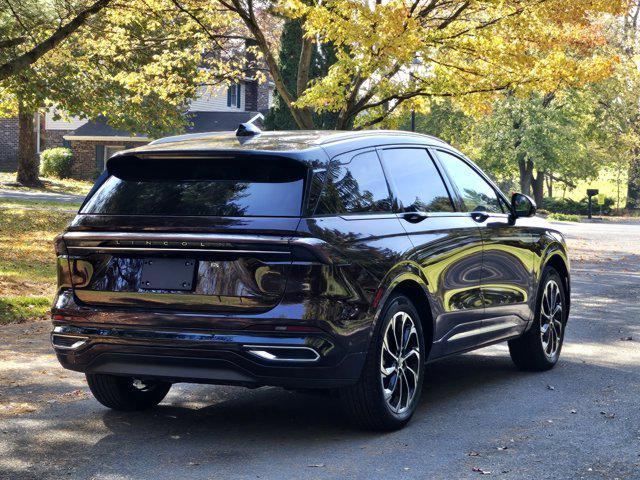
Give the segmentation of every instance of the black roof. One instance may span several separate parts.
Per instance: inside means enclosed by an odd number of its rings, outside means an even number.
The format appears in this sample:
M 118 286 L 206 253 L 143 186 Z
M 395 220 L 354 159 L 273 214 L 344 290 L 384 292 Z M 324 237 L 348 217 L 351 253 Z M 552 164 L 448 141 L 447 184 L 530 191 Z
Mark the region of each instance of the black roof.
M 297 152 L 312 149 L 334 150 L 339 149 L 344 151 L 369 146 L 392 144 L 399 144 L 446 145 L 443 141 L 431 136 L 401 131 L 370 130 L 366 131 L 269 131 L 255 136 L 241 137 L 229 132 L 223 133 L 210 132 L 198 134 L 189 134 L 163 138 L 154 141 L 147 145 L 128 151 L 133 154 L 156 153 L 189 153 L 198 154 L 211 152 L 230 151 Z
M 443 146 L 451 147 L 441 140 L 431 136 L 401 131 L 368 130 L 370 131 L 271 131 L 252 136 L 237 136 L 233 133 L 219 133 L 211 132 L 196 134 L 189 134 L 159 139 L 147 145 L 120 152 L 107 161 L 107 168 L 110 172 L 110 164 L 121 164 L 138 159 L 168 158 L 181 159 L 199 157 L 204 159 L 232 155 L 242 156 L 244 155 L 259 156 L 266 158 L 283 157 L 309 165 L 322 165 L 335 156 L 357 149 L 396 145 Z
M 115 129 L 106 123 L 106 119 L 104 117 L 100 117 L 94 121 L 89 121 L 76 129 L 69 135 L 74 136 L 108 137 L 138 137 L 145 138 L 145 135 L 134 135 L 129 132 Z

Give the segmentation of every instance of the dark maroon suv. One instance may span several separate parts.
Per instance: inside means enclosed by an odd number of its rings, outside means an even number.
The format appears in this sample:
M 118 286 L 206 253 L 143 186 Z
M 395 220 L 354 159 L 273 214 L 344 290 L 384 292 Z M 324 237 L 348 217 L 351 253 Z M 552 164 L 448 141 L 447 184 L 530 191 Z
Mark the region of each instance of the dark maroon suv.
M 570 299 L 569 265 L 563 236 L 534 215 L 535 205 L 528 197 L 515 193 L 510 200 L 466 157 L 435 137 L 399 132 L 256 132 L 240 128 L 237 134 L 197 134 L 165 139 L 113 156 L 69 227 L 56 241 L 59 286 L 52 310 L 54 349 L 63 367 L 85 373 L 92 392 L 101 403 L 114 409 L 133 410 L 157 405 L 175 382 L 185 382 L 334 390 L 342 398 L 352 420 L 376 430 L 398 428 L 408 421 L 419 402 L 426 361 L 508 340 L 512 358 L 520 369 L 541 370 L 553 367 L 560 354 Z

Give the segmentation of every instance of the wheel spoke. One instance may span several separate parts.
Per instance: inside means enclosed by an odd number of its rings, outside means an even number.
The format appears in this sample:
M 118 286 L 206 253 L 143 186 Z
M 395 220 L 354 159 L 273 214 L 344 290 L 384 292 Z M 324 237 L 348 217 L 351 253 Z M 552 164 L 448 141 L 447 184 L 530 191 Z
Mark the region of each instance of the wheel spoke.
M 392 331 L 395 344 L 395 349 L 398 354 L 401 350 L 402 345 L 401 344 L 401 338 L 399 338 L 398 333 L 398 320 L 397 320 L 400 315 L 401 314 L 397 314 L 393 319 L 392 324 Z
M 385 388 L 385 398 L 391 405 L 391 401 L 394 394 L 398 386 L 398 376 L 397 372 L 393 371 L 397 374 L 391 378 L 389 382 L 389 388 Z
M 386 334 L 383 340 L 383 353 L 387 353 L 390 356 L 395 360 L 397 361 L 398 357 L 394 352 L 393 353 L 389 347 L 387 335 Z
M 404 370 L 403 369 L 402 375 L 403 379 L 403 383 L 406 392 L 405 401 L 406 402 L 404 406 L 405 408 L 408 407 L 411 400 L 413 396 L 413 394 L 415 390 L 415 385 L 412 389 L 409 382 L 409 381 Z
M 396 412 L 399 412 L 402 408 L 403 390 L 403 386 L 402 375 L 398 373 L 398 382 L 397 380 L 398 386 L 398 390 L 399 394 L 398 401 L 396 408 Z
M 401 354 L 405 354 L 409 349 L 413 348 L 418 345 L 417 335 L 417 331 L 412 323 L 407 329 L 406 340 L 404 343 L 404 347 Z
M 413 357 L 417 360 L 419 361 L 420 357 L 419 349 L 416 347 L 411 350 L 402 357 L 403 362 L 405 362 L 409 359 Z
M 560 303 L 558 303 L 555 307 L 551 316 L 554 318 L 556 317 L 558 313 L 562 314 L 562 304 Z
M 394 366 L 388 367 L 381 366 L 381 368 L 380 370 L 383 376 L 387 377 L 392 374 L 395 370 Z
M 414 390 L 417 388 L 418 378 L 418 373 L 412 368 L 406 365 L 404 375 L 405 373 L 405 379 L 409 380 L 410 377 L 411 381 L 410 382 Z
M 408 316 L 403 312 L 401 316 L 402 321 L 400 325 L 400 331 L 399 329 L 400 338 L 400 342 L 398 352 L 398 356 L 400 356 L 405 346 L 406 337 L 405 334 L 405 327 Z

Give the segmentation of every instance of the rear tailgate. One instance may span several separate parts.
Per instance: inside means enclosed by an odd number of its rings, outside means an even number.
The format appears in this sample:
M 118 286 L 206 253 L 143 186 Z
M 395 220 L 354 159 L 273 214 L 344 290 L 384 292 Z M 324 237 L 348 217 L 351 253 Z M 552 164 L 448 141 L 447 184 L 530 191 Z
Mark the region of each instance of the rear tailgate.
M 309 169 L 307 164 L 290 158 L 269 154 L 260 155 L 241 153 L 224 152 L 208 157 L 187 158 L 157 157 L 152 158 L 114 157 L 108 163 L 109 176 L 85 203 L 63 239 L 69 255 L 74 294 L 79 302 L 89 305 L 226 312 L 246 311 L 257 312 L 273 308 L 283 295 L 291 263 L 290 239 L 295 236 L 302 210 Z

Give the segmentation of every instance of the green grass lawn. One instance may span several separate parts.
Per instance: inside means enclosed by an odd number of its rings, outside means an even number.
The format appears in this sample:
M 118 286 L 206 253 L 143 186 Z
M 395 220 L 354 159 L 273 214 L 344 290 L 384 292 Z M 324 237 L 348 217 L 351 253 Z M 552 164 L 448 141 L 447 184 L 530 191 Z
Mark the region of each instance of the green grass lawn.
M 86 195 L 93 185 L 93 181 L 85 181 L 70 179 L 61 179 L 41 177 L 40 179 L 43 183 L 43 187 L 39 188 L 34 188 L 26 187 L 16 183 L 16 172 L 0 172 L 0 188 L 13 190 L 30 191 L 38 192 L 37 191 L 54 193 L 80 195 Z
M 46 317 L 55 291 L 56 279 L 55 255 L 52 242 L 53 238 L 64 229 L 67 224 L 73 217 L 78 206 L 53 204 L 40 202 L 21 202 L 0 200 L 0 324 L 21 322 Z
M 608 197 L 610 197 L 617 201 L 619 196 L 620 208 L 624 208 L 626 203 L 627 183 L 627 177 L 626 172 L 618 177 L 615 171 L 611 171 L 603 170 L 596 179 L 589 181 L 584 181 L 578 182 L 575 189 L 570 190 L 566 190 L 566 197 L 578 201 L 586 197 L 586 190 L 592 188 L 599 189 L 600 193 L 604 193 Z M 556 182 L 554 185 L 554 197 L 563 197 L 563 186 Z M 613 207 L 617 208 L 616 203 Z

